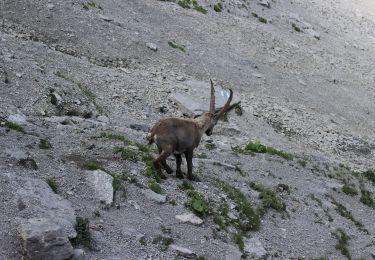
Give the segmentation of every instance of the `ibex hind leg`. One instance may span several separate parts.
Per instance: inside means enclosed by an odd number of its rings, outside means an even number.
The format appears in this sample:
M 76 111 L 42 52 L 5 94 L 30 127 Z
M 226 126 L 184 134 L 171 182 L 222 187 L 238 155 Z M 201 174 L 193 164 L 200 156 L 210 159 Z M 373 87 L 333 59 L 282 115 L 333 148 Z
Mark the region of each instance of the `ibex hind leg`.
M 165 159 L 161 161 L 161 164 L 165 170 L 168 174 L 172 174 L 173 171 L 166 162 L 166 159 Z M 163 151 L 161 150 L 163 149 L 158 149 L 159 151 L 159 157 Z
M 159 155 L 153 162 L 155 168 L 158 173 L 162 179 L 166 179 L 166 177 L 162 172 L 161 166 L 162 166 L 166 159 L 171 153 L 171 152 L 163 150 Z

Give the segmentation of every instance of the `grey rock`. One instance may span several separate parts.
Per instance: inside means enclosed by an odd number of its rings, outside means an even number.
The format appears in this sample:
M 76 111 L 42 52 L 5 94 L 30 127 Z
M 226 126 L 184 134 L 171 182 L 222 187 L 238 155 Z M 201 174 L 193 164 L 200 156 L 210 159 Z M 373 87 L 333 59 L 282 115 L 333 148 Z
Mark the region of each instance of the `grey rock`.
M 20 125 L 24 125 L 28 123 L 25 115 L 19 114 L 15 114 L 13 115 L 9 115 L 7 119 L 9 121 L 13 123 L 20 124 Z
M 311 29 L 306 29 L 305 32 L 311 36 L 317 39 L 318 40 L 320 40 L 321 37 L 319 33 L 314 30 L 310 28 Z
M 204 221 L 192 213 L 186 213 L 181 215 L 177 215 L 174 217 L 184 223 L 187 222 L 188 222 L 195 225 L 201 225 L 203 222 Z
M 158 46 L 156 44 L 152 43 L 146 43 L 146 46 L 150 49 L 154 51 L 157 51 L 158 50 Z
M 113 177 L 107 173 L 101 170 L 97 170 L 93 171 L 86 171 L 86 178 L 91 187 L 97 192 L 93 195 L 97 198 L 101 201 L 102 201 L 107 205 L 112 205 L 113 201 L 113 188 L 112 184 L 113 180 Z
M 196 254 L 189 249 L 173 244 L 169 246 L 171 247 L 170 248 L 176 251 L 181 255 L 188 258 L 196 257 Z
M 225 256 L 225 260 L 241 260 L 242 253 L 237 247 L 230 245 L 229 245 Z
M 21 210 L 26 216 L 34 218 L 44 218 L 53 219 L 59 226 L 63 228 L 65 234 L 70 238 L 75 237 L 76 233 L 74 227 L 76 223 L 76 218 L 74 210 L 70 202 L 64 199 L 59 195 L 54 193 L 47 184 L 47 183 L 41 180 L 33 178 L 16 178 L 16 185 L 14 188 L 17 192 L 17 196 L 18 205 L 25 205 L 27 206 Z
M 101 115 L 97 117 L 97 120 L 100 122 L 108 124 L 110 121 L 108 117 L 103 115 Z
M 271 8 L 271 5 L 269 1 L 267 0 L 259 0 L 258 2 L 259 4 L 268 8 Z
M 181 76 L 177 76 L 176 79 L 179 81 L 185 81 L 185 77 Z
M 267 254 L 267 252 L 260 241 L 257 237 L 253 237 L 244 241 L 245 247 L 244 246 L 244 251 L 250 254 L 251 256 L 259 258 L 265 258 Z
M 148 125 L 140 124 L 131 124 L 128 126 L 132 129 L 139 131 L 147 132 L 149 131 L 149 127 Z
M 54 92 L 51 93 L 51 100 L 55 100 L 53 102 L 54 105 L 58 105 L 62 103 L 63 103 L 63 97 L 62 99 L 61 95 L 54 91 Z
M 32 219 L 24 220 L 20 225 L 19 230 L 22 242 L 22 248 L 25 259 L 34 260 L 47 260 L 52 259 L 57 260 L 70 259 L 73 255 L 73 248 L 69 241 L 69 240 L 63 229 L 50 219 L 44 218 L 30 218 Z
M 73 255 L 72 260 L 84 260 L 85 258 L 85 254 L 84 250 L 80 249 L 75 249 L 73 253 Z
M 26 159 L 28 158 L 28 153 L 24 151 L 17 149 L 12 149 L 6 148 L 5 150 L 5 154 L 6 154 L 12 158 L 17 159 L 15 160 Z
M 113 21 L 113 19 L 108 17 L 109 16 L 107 16 L 100 14 L 99 13 L 99 17 L 105 21 L 109 22 L 112 21 Z
M 147 189 L 145 190 L 142 191 L 142 192 L 147 198 L 157 202 L 160 203 L 165 203 L 166 201 L 166 196 L 161 194 L 155 193 L 154 191 Z

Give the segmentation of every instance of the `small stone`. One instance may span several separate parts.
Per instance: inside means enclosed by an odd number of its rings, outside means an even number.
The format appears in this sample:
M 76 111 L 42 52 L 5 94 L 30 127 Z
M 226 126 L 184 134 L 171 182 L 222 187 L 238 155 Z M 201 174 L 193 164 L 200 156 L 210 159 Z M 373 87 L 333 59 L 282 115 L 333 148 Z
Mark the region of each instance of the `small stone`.
M 187 222 L 188 222 L 195 225 L 201 225 L 203 222 L 204 221 L 192 213 L 185 213 L 187 214 L 177 215 L 174 217 L 184 223 Z
M 73 255 L 72 260 L 84 260 L 85 258 L 85 254 L 84 250 L 80 249 L 75 249 L 73 253 Z
M 148 125 L 140 124 L 131 124 L 128 126 L 132 129 L 139 131 L 147 132 L 149 131 L 149 127 Z
M 263 75 L 262 75 L 258 73 L 253 73 L 252 75 L 257 78 L 263 78 Z
M 181 76 L 177 76 L 176 79 L 179 81 L 185 81 L 186 80 L 185 77 Z
M 176 251 L 183 256 L 188 257 L 196 257 L 196 254 L 189 249 L 173 244 L 169 246 L 171 247 L 170 248 Z
M 142 192 L 147 198 L 155 201 L 159 203 L 165 203 L 166 201 L 166 196 L 161 194 L 155 193 L 154 191 L 147 189 L 148 190 L 143 190 Z
M 113 21 L 113 19 L 101 14 L 99 14 L 99 18 L 103 19 L 103 20 L 108 22 Z
M 101 115 L 97 117 L 97 121 L 102 122 L 108 124 L 110 121 L 108 117 L 103 115 Z
M 267 253 L 259 239 L 255 237 L 254 237 L 244 241 L 245 247 L 244 246 L 244 251 L 250 254 L 250 256 L 259 258 L 263 258 L 265 257 Z
M 158 46 L 156 44 L 152 43 L 146 43 L 146 46 L 150 49 L 154 51 L 157 51 L 158 50 Z
M 298 80 L 299 83 L 304 86 L 307 86 L 306 82 L 305 82 L 302 80 Z
M 259 0 L 258 2 L 259 4 L 268 8 L 271 8 L 271 5 L 269 1 L 267 0 Z
M 18 78 L 21 78 L 22 76 L 23 75 L 19 73 L 15 73 Z

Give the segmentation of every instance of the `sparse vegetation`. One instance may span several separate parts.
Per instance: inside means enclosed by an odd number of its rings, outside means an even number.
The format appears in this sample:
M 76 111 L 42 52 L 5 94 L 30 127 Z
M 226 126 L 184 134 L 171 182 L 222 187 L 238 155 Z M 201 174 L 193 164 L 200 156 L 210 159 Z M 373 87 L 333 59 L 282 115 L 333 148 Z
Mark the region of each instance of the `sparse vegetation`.
M 262 207 L 258 208 L 259 213 L 264 214 L 266 210 L 270 208 L 275 209 L 275 210 L 280 212 L 285 210 L 286 209 L 286 205 L 273 190 L 264 187 L 263 185 L 256 183 L 252 181 L 247 184 L 251 187 L 251 188 L 260 192 L 259 196 L 259 200 L 260 198 L 262 202 Z M 277 187 L 277 188 L 282 187 L 282 189 L 286 188 L 286 190 L 289 190 L 289 186 L 282 185 Z
M 196 0 L 192 0 L 193 8 L 194 9 L 197 11 L 202 13 L 203 14 L 207 14 L 208 12 L 209 11 L 202 6 L 198 4 Z
M 0 126 L 3 127 L 17 131 L 22 133 L 26 133 L 23 128 L 23 127 L 16 123 L 8 121 L 4 121 L 6 122 L 0 122 Z
M 361 189 L 361 196 L 360 201 L 364 204 L 372 208 L 375 208 L 375 202 L 372 196 L 371 192 L 367 191 L 363 186 Z
M 205 144 L 206 149 L 211 150 L 209 151 L 216 149 L 216 148 L 215 144 L 210 143 L 206 143 L 208 144 Z
M 102 132 L 99 136 L 98 138 L 103 138 L 116 141 L 120 141 L 124 143 L 124 145 L 128 145 L 131 144 L 131 141 L 130 141 L 125 137 L 119 134 L 114 133 L 110 133 Z
M 155 237 L 152 242 L 154 244 L 158 244 L 160 248 L 161 251 L 166 251 L 168 249 L 169 245 L 173 243 L 174 241 L 175 240 L 171 237 L 165 237 L 160 235 L 156 237 Z
M 235 111 L 236 115 L 241 116 L 243 115 L 243 111 L 241 105 L 239 104 L 238 103 L 235 107 Z
M 276 155 L 281 157 L 287 160 L 293 160 L 293 155 L 289 153 L 279 150 L 276 149 L 272 147 L 268 147 L 264 145 L 259 142 L 250 142 L 243 148 L 242 148 L 238 146 L 232 147 L 232 150 L 237 153 L 248 154 L 252 155 L 256 153 L 266 153 L 272 155 Z
M 209 214 L 210 211 L 209 206 L 203 195 L 197 191 L 189 190 L 187 194 L 190 198 L 190 200 L 187 204 L 187 205 L 192 211 L 198 215 L 203 216 L 207 214 Z
M 258 17 L 258 20 L 259 22 L 267 24 L 268 22 L 268 20 L 266 18 L 262 17 Z
M 90 249 L 92 248 L 91 239 L 92 241 L 91 236 L 89 228 L 89 220 L 86 218 L 77 217 L 76 222 L 75 228 L 77 235 L 75 238 L 71 239 L 70 240 L 70 241 L 74 247 L 75 246 L 81 245 L 86 247 Z
M 47 181 L 47 183 L 54 193 L 57 193 L 57 188 L 58 186 L 56 181 L 55 178 L 48 178 Z
M 31 158 L 24 158 L 26 159 L 21 159 L 18 161 L 19 165 L 23 166 L 24 167 L 29 169 L 38 170 L 38 166 L 35 160 Z
M 160 185 L 154 180 L 150 180 L 149 183 L 149 188 L 156 193 L 161 194 L 165 193 L 164 192 Z
M 307 161 L 304 159 L 299 159 L 298 158 L 297 163 L 303 167 L 303 168 L 306 167 Z
M 168 41 L 168 45 L 173 48 L 176 49 L 178 49 L 183 52 L 187 52 L 186 51 L 184 47 L 179 45 L 173 40 L 172 41 Z
M 332 203 L 336 206 L 336 210 L 341 216 L 346 218 L 352 221 L 357 228 L 362 231 L 368 234 L 369 233 L 368 231 L 361 222 L 355 219 L 350 211 L 346 209 L 346 207 L 338 202 L 332 197 L 331 198 Z
M 292 26 L 295 31 L 300 32 L 301 32 L 301 29 L 294 23 L 292 23 Z
M 88 10 L 91 8 L 94 8 L 102 10 L 102 7 L 94 2 L 95 1 L 87 1 L 89 2 L 85 2 L 81 4 L 82 8 Z
M 213 6 L 214 11 L 218 12 L 222 12 L 223 8 L 222 4 L 220 3 L 218 3 Z
M 358 193 L 354 185 L 355 184 L 346 184 L 342 187 L 342 191 L 346 194 L 352 196 L 354 196 L 358 194 Z
M 52 147 L 51 143 L 46 139 L 40 139 L 39 146 L 40 149 L 51 149 Z
M 194 188 L 188 181 L 184 180 L 183 180 L 181 184 L 178 185 L 178 187 L 182 190 L 194 190 Z
M 169 227 L 163 226 L 165 225 L 160 225 L 160 229 L 162 233 L 167 234 L 171 234 L 171 228 Z
M 336 233 L 334 234 L 338 240 L 338 244 L 336 245 L 336 249 L 340 250 L 342 254 L 343 255 L 347 257 L 350 260 L 352 259 L 348 248 L 348 241 L 350 238 L 342 229 L 338 229 Z
M 105 169 L 99 164 L 95 162 L 86 162 L 82 164 L 81 163 L 80 168 L 83 170 L 87 170 L 91 171 L 100 170 L 105 171 Z
M 117 146 L 113 148 L 113 152 L 117 154 L 120 154 L 122 159 L 127 160 L 134 162 L 137 162 L 139 159 L 139 155 L 137 150 L 125 147 L 117 147 Z
M 257 14 L 253 12 L 251 13 L 253 17 L 258 18 L 259 17 L 258 14 Z
M 364 177 L 365 176 L 369 181 L 371 181 L 374 186 L 375 186 L 375 171 L 374 169 L 370 169 L 362 173 Z
M 226 193 L 230 199 L 234 201 L 236 205 L 236 208 L 239 214 L 239 219 L 233 220 L 232 224 L 239 230 L 243 233 L 254 230 L 257 230 L 260 224 L 260 218 L 256 211 L 252 207 L 250 202 L 247 198 L 244 193 L 243 193 L 238 189 L 216 178 L 216 185 Z

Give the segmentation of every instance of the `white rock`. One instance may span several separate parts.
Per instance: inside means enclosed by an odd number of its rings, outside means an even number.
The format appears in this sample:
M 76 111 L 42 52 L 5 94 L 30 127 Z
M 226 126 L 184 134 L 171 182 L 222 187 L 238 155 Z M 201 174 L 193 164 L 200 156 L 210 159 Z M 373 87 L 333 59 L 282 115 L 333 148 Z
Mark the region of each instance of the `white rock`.
M 109 22 L 113 20 L 113 19 L 101 14 L 99 14 L 99 17 L 105 21 Z
M 197 255 L 189 249 L 173 244 L 169 246 L 171 247 L 169 248 L 171 248 L 176 251 L 178 251 L 178 253 L 186 257 L 193 257 Z
M 269 1 L 267 0 L 259 0 L 258 2 L 259 4 L 268 8 L 272 7 L 271 6 Z
M 177 215 L 174 217 L 184 223 L 187 222 L 188 222 L 195 225 L 199 225 L 203 223 L 203 220 L 198 217 L 192 213 L 185 213 L 187 214 Z
M 228 249 L 225 256 L 225 260 L 239 260 L 243 259 L 240 257 L 242 257 L 242 253 L 237 247 L 230 245 L 229 244 Z
M 88 182 L 96 191 L 96 192 L 95 196 L 101 201 L 105 202 L 106 205 L 111 205 L 113 202 L 113 188 L 112 183 L 114 178 L 107 173 L 101 170 L 96 170 L 94 171 L 86 171 L 86 177 Z
M 156 44 L 152 43 L 146 43 L 146 46 L 150 49 L 154 51 L 157 51 L 158 50 L 158 46 Z
M 244 251 L 249 253 L 251 256 L 259 258 L 262 258 L 266 256 L 267 252 L 264 248 L 262 244 L 258 238 L 254 237 L 255 238 L 251 238 L 244 241 L 245 247 L 244 246 Z
M 159 203 L 165 203 L 166 201 L 166 196 L 161 194 L 155 193 L 154 191 L 147 189 L 145 190 L 142 191 L 142 192 L 146 197 Z
M 100 123 L 101 122 L 108 124 L 110 121 L 108 117 L 106 116 L 101 115 L 97 117 L 97 119 Z
M 24 125 L 27 124 L 27 120 L 25 115 L 21 114 L 16 114 L 12 115 L 9 115 L 7 119 L 9 121 L 13 123 Z

